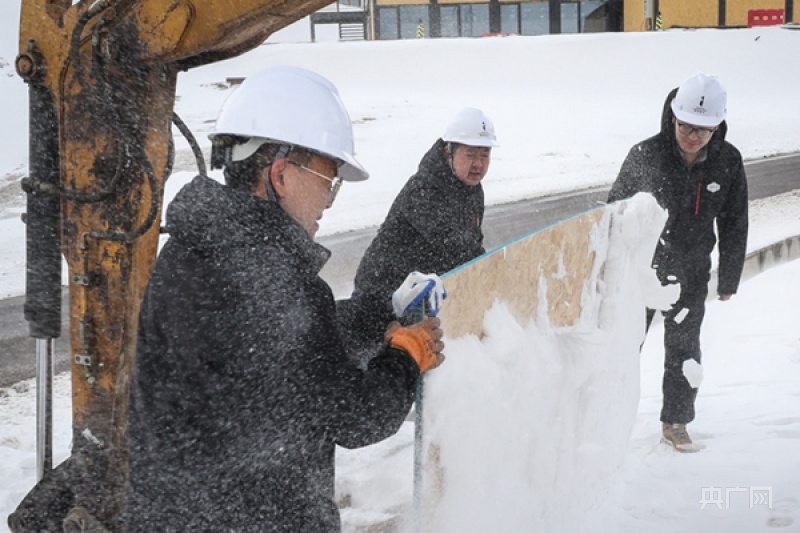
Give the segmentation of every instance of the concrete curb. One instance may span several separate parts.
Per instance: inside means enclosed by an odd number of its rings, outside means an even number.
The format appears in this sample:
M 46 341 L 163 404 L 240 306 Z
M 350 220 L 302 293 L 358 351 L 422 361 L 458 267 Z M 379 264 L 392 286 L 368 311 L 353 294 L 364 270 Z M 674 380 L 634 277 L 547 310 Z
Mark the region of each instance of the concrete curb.
M 800 234 L 786 239 L 752 252 L 747 255 L 742 276 L 743 281 L 751 278 L 774 266 L 785 263 L 800 258 Z
M 746 281 L 767 270 L 775 266 L 800 258 L 800 235 L 796 235 L 782 240 L 754 251 L 747 254 L 741 278 L 741 282 Z M 711 274 L 711 278 L 709 284 L 709 291 L 708 300 L 712 300 L 717 298 L 717 269 L 714 269 Z

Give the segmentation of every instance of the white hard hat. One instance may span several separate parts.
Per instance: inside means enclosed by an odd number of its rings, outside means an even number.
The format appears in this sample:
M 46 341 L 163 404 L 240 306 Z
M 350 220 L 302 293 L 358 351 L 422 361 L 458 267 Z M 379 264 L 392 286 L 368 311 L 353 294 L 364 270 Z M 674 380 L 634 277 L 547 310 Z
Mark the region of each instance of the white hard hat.
M 716 77 L 699 73 L 684 81 L 680 86 L 675 97 L 671 103 L 671 108 L 676 118 L 680 121 L 699 126 L 712 127 L 718 126 L 726 117 L 727 92 L 725 88 Z
M 369 174 L 354 156 L 354 144 L 351 121 L 336 88 L 330 81 L 316 73 L 298 67 L 283 66 L 268 68 L 249 76 L 225 101 L 219 113 L 214 130 L 208 137 L 212 139 L 218 135 L 235 135 L 249 138 L 249 142 L 233 147 L 232 156 L 233 161 L 245 159 L 254 153 L 263 143 L 274 142 L 305 148 L 335 160 L 340 163 L 339 176 L 346 181 L 360 181 L 368 178 Z
M 472 146 L 491 147 L 497 145 L 494 127 L 492 121 L 479 109 L 467 107 L 459 111 L 447 126 L 445 133 L 442 138 L 444 141 L 457 143 Z

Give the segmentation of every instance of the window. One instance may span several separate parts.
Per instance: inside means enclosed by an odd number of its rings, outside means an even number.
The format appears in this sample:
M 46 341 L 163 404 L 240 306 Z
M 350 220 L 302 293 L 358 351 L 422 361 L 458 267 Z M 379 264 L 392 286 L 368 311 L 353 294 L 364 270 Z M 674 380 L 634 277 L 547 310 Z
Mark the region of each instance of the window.
M 400 16 L 400 38 L 405 39 L 412 39 L 417 37 L 417 31 L 420 21 L 422 21 L 426 37 L 430 36 L 430 30 L 428 18 L 429 9 L 427 5 L 424 6 L 403 6 L 399 8 Z
M 489 32 L 489 8 L 488 4 L 464 4 L 460 6 L 461 37 L 480 37 L 485 33 Z
M 578 33 L 584 31 L 586 17 L 589 15 L 604 3 L 602 0 L 590 0 L 581 2 L 565 2 L 561 4 L 561 29 L 562 33 Z
M 604 0 L 590 0 L 588 1 L 581 2 L 581 26 L 580 31 L 583 32 L 585 31 L 586 18 L 590 15 L 595 11 L 606 3 Z
M 441 37 L 459 37 L 460 35 L 458 6 L 440 6 L 440 27 Z
M 500 31 L 503 33 L 510 33 L 517 34 L 521 33 L 519 21 L 519 4 L 512 4 L 510 5 L 501 5 L 501 24 Z
M 530 3 L 524 3 L 520 5 L 521 13 L 521 33 L 524 35 L 538 35 L 549 34 L 549 7 L 547 2 L 534 2 Z
M 571 2 L 566 2 L 561 4 L 561 33 L 567 34 L 568 33 L 579 33 L 579 28 L 578 24 L 579 16 L 579 10 L 580 8 L 579 3 Z
M 379 28 L 379 38 L 382 40 L 398 39 L 398 19 L 397 8 L 378 8 Z

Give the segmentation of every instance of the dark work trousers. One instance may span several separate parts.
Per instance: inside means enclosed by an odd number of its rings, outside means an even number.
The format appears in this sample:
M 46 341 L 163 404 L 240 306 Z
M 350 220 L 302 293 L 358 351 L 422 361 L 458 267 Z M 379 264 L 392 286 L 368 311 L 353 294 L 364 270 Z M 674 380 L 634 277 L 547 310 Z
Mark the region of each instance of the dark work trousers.
M 690 386 L 683 373 L 683 362 L 691 358 L 701 363 L 700 332 L 705 310 L 705 302 L 708 292 L 707 280 L 697 280 L 699 281 L 682 286 L 680 297 L 671 310 L 662 312 L 664 319 L 664 340 L 665 354 L 664 373 L 662 385 L 663 401 L 660 419 L 663 423 L 674 424 L 689 424 L 695 417 L 694 405 L 698 390 Z M 655 310 L 647 309 L 647 329 L 651 325 Z M 680 320 L 683 308 L 689 312 Z

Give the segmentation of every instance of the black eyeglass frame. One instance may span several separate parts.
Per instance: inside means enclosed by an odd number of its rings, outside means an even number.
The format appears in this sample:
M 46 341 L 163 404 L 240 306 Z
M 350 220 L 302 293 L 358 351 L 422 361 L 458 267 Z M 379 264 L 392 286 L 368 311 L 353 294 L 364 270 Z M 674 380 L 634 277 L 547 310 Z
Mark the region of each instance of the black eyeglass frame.
M 699 139 L 704 140 L 709 139 L 718 128 L 716 127 L 710 128 L 697 126 L 687 123 L 681 121 L 676 118 L 675 119 L 678 131 L 683 135 L 687 137 L 691 136 L 692 133 L 695 133 Z

